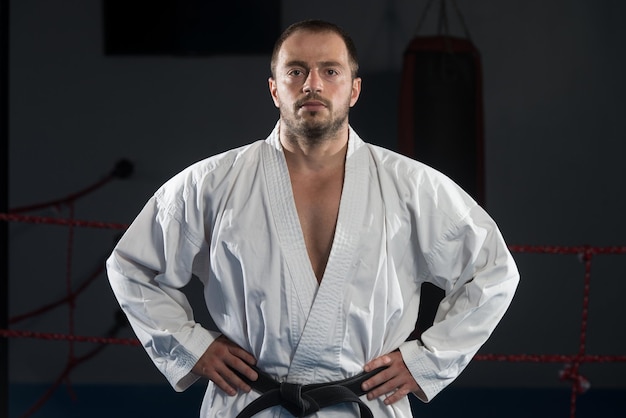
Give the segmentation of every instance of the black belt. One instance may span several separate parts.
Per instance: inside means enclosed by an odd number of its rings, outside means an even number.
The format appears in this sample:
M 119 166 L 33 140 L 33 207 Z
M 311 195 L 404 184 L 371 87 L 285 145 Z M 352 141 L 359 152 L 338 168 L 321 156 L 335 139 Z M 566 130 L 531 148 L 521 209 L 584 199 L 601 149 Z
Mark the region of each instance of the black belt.
M 239 377 L 252 387 L 256 391 L 262 395 L 249 404 L 238 414 L 237 418 L 250 418 L 261 411 L 279 405 L 283 407 L 296 417 L 305 417 L 314 413 L 323 408 L 346 402 L 357 403 L 362 418 L 374 418 L 370 408 L 358 398 L 368 392 L 361 389 L 362 383 L 387 367 L 382 367 L 367 373 L 362 373 L 353 377 L 338 381 L 323 383 L 301 385 L 292 383 L 278 382 L 269 375 L 252 366 L 259 376 L 256 381 L 252 381 L 235 370 Z

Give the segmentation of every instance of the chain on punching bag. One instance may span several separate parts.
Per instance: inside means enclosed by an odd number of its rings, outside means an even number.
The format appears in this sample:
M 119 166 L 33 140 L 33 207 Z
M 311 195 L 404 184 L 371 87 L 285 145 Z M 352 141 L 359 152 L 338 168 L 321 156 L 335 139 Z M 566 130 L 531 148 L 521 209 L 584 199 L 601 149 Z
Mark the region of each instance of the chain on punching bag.
M 454 0 L 452 0 L 467 38 L 449 36 L 446 0 L 439 0 L 440 6 L 438 34 L 434 36 L 415 36 L 405 50 L 401 84 L 399 114 L 399 150 L 404 154 L 432 166 L 452 178 L 481 204 L 485 205 L 484 172 L 482 72 L 479 52 L 471 41 L 463 20 Z M 418 33 L 433 1 L 429 0 L 418 26 Z

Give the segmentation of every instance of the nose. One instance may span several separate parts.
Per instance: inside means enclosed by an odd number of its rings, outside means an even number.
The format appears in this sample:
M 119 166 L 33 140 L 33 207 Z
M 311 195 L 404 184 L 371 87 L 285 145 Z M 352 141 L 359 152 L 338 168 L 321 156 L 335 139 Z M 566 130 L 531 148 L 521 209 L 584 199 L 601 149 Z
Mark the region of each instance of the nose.
M 323 83 L 322 79 L 316 70 L 310 70 L 303 86 L 303 92 L 308 93 L 316 92 L 321 92 L 323 88 Z

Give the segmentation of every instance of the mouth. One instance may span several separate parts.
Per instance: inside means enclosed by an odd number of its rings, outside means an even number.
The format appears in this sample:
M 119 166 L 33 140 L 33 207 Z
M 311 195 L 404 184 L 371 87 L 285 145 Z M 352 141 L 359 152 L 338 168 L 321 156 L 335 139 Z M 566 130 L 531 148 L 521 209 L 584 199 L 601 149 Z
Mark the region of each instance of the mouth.
M 307 101 L 300 105 L 300 108 L 306 111 L 318 111 L 323 109 L 327 107 L 326 106 L 323 102 L 317 101 Z
M 311 112 L 323 110 L 325 108 L 329 107 L 327 103 L 322 99 L 318 97 L 312 96 L 314 97 L 308 97 L 304 98 L 297 103 L 297 107 L 305 111 L 311 111 Z

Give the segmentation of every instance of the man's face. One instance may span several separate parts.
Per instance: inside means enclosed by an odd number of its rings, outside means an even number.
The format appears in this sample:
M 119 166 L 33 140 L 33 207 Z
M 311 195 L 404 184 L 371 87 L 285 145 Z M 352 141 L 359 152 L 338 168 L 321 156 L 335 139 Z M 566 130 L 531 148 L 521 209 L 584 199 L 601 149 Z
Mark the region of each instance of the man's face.
M 269 80 L 270 91 L 275 104 L 279 108 L 281 117 L 281 129 L 287 129 L 285 133 L 313 140 L 320 140 L 330 136 L 347 126 L 349 108 L 355 104 L 359 96 L 361 83 L 360 77 L 353 79 L 347 49 L 341 37 L 333 32 L 312 32 L 303 30 L 294 33 L 284 41 L 277 57 L 274 77 Z

